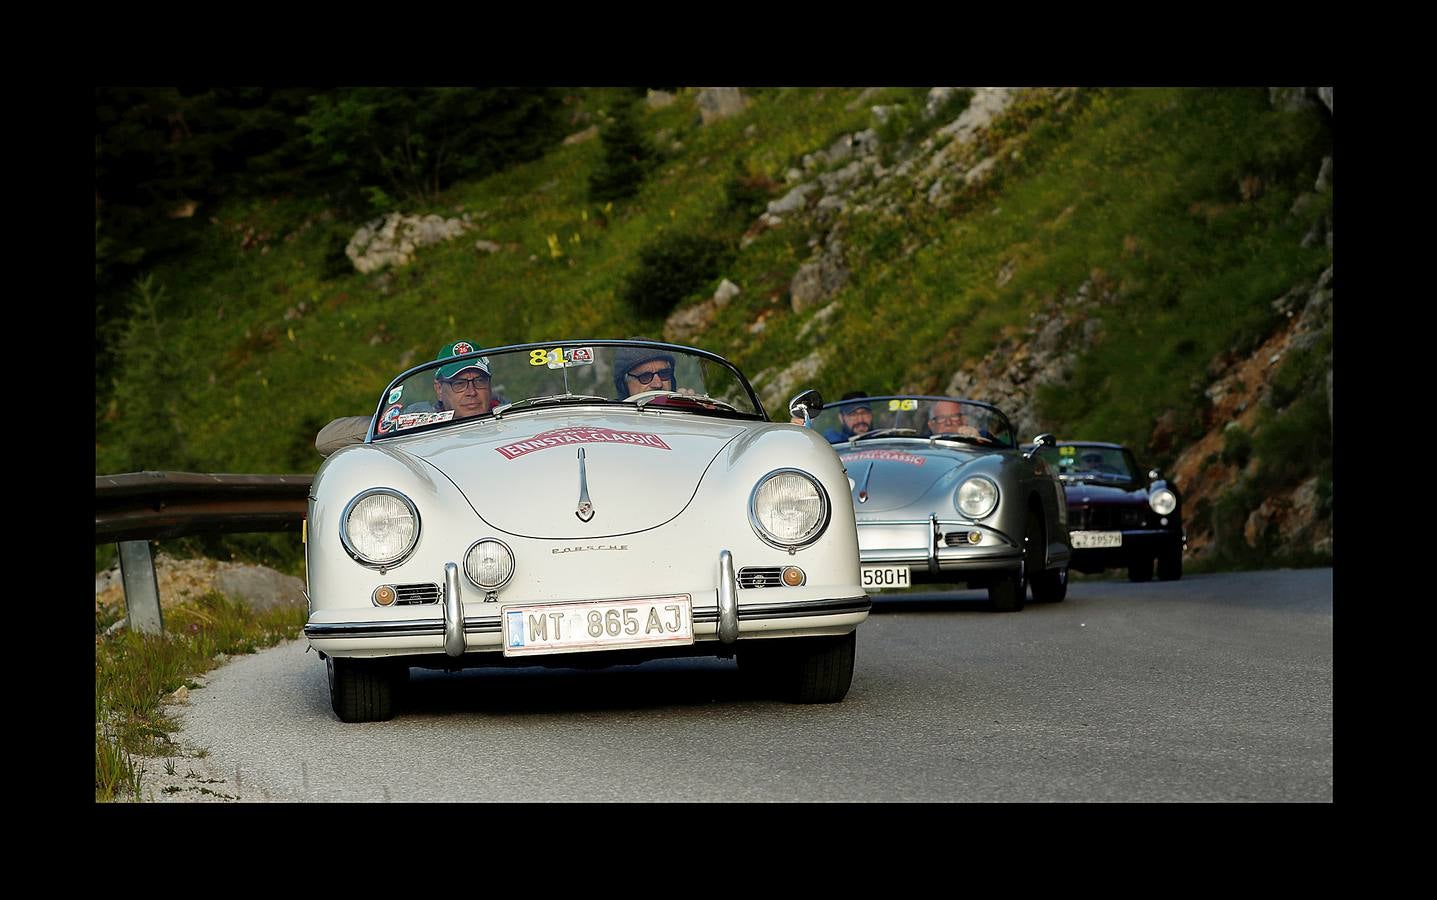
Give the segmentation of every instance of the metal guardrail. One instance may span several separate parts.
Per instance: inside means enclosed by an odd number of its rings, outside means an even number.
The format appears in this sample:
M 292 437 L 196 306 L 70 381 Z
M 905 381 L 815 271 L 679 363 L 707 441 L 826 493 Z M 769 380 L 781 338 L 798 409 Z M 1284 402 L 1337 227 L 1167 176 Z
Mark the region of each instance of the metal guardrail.
M 234 533 L 300 530 L 306 511 L 311 475 L 206 474 L 181 472 L 141 472 L 96 476 L 95 543 L 117 543 L 129 626 L 136 631 L 161 634 L 163 627 L 150 541 L 204 533 Z

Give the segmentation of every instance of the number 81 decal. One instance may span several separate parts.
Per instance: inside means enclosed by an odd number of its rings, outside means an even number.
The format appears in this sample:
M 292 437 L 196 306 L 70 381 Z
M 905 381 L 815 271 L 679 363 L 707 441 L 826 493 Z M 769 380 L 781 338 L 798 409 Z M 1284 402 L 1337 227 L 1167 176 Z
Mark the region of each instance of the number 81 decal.
M 593 361 L 592 348 L 587 347 L 571 348 L 555 348 L 549 349 L 537 349 L 530 352 L 530 366 L 546 365 L 549 369 L 555 369 L 580 365 L 592 365 Z

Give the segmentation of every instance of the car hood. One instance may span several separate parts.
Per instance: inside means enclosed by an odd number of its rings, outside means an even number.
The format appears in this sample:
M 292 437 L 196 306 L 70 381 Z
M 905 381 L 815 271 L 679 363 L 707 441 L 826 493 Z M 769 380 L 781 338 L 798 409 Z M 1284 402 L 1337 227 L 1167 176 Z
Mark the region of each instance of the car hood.
M 1113 485 L 1065 481 L 1064 486 L 1069 507 L 1093 506 L 1138 505 L 1147 506 L 1147 491 L 1143 486 L 1133 487 L 1131 482 Z
M 917 501 L 958 468 L 991 452 L 975 448 L 972 452 L 947 448 L 930 448 L 923 444 L 913 446 L 866 444 L 862 442 L 850 450 L 845 443 L 834 446 L 854 483 L 853 496 L 856 512 L 871 513 L 899 510 Z M 866 488 L 867 498 L 861 496 Z
M 486 524 L 514 536 L 557 539 L 612 537 L 657 527 L 682 512 L 696 492 L 700 479 L 723 447 L 744 431 L 746 426 L 730 421 L 677 414 L 618 410 L 600 413 L 556 410 L 523 414 L 497 420 L 485 420 L 385 444 L 428 463 L 454 483 Z M 579 518 L 581 448 L 584 452 L 583 470 L 594 515 L 586 522 Z

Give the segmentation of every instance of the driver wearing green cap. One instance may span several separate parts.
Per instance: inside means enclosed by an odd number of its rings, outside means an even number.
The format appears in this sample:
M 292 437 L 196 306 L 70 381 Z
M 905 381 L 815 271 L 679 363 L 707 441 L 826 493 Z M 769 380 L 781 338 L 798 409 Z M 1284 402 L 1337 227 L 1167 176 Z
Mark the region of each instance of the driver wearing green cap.
M 456 420 L 490 413 L 492 405 L 489 362 L 487 357 L 474 357 L 439 367 L 436 371 L 434 387 L 437 398 L 435 410 L 453 410 Z M 476 343 L 461 340 L 446 345 L 435 358 L 441 359 L 473 353 L 480 349 Z

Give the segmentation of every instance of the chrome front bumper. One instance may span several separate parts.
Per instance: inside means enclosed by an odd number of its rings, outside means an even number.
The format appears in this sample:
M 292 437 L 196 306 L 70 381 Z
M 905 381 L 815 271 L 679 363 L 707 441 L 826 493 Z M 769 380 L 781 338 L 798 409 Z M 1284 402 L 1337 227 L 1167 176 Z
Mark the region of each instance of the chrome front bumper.
M 943 572 L 986 571 L 1016 568 L 1022 565 L 1022 549 L 1018 542 L 1002 531 L 982 524 L 959 520 L 941 520 L 934 514 L 925 519 L 918 519 L 858 522 L 860 564 L 906 565 L 926 569 L 931 575 Z M 951 533 L 975 533 L 979 535 L 979 542 L 948 547 L 945 536 Z

